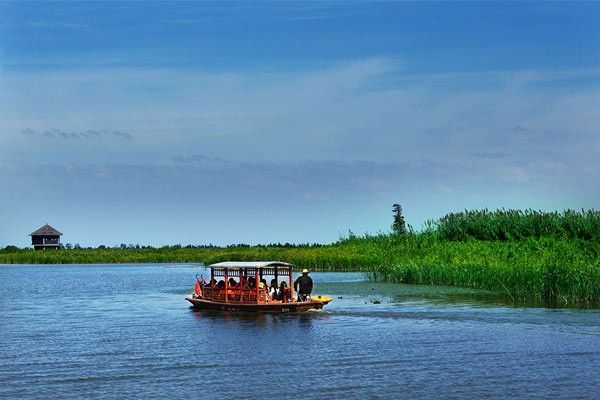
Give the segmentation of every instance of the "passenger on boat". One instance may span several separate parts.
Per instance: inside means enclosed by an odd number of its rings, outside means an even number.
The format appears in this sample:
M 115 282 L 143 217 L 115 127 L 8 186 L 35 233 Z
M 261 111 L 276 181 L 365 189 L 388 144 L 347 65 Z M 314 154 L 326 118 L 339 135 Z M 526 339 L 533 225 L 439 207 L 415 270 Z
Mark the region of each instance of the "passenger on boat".
M 313 288 L 313 283 L 312 279 L 308 276 L 309 272 L 306 268 L 302 271 L 302 275 L 297 278 L 294 283 L 294 288 L 298 295 L 297 298 L 298 301 L 305 301 L 309 298 Z
M 289 300 L 290 299 L 286 299 L 286 293 L 287 285 L 286 281 L 282 281 L 279 288 L 278 297 L 277 299 L 282 302 L 288 302 Z
M 240 279 L 240 285 L 245 288 L 248 288 L 249 284 L 249 282 L 248 277 L 244 275 Z
M 202 287 L 207 283 L 203 280 L 205 279 L 203 277 L 201 282 L 201 280 L 197 278 L 197 281 L 194 288 L 194 293 L 195 297 L 202 297 Z
M 253 277 L 249 277 L 248 282 L 248 288 L 256 288 L 256 279 Z
M 270 293 L 272 299 L 277 300 L 279 300 L 279 288 L 278 288 L 276 279 L 272 279 L 271 282 L 270 289 L 269 293 Z
M 228 286 L 231 288 L 233 288 L 237 287 L 237 283 L 235 279 L 233 278 L 229 278 L 228 282 Z
M 266 283 L 261 282 L 260 281 L 259 286 L 260 291 L 265 293 L 265 299 L 267 303 L 270 303 L 272 299 L 269 293 L 265 284 Z
M 220 280 L 215 287 L 216 288 L 220 289 L 224 289 L 225 287 L 225 282 L 224 280 Z

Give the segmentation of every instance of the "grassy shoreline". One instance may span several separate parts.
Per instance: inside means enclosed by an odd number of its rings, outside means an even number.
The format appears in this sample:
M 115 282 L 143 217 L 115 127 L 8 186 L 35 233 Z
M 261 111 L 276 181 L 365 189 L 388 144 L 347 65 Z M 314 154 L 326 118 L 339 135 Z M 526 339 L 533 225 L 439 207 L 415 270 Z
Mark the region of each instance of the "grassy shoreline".
M 600 213 L 593 211 L 554 213 L 502 211 L 490 212 L 486 210 L 447 215 L 421 232 L 410 231 L 404 235 L 388 234 L 350 236 L 330 245 L 278 245 L 260 246 L 234 245 L 226 247 L 202 246 L 172 246 L 160 248 L 109 248 L 44 251 L 10 248 L 0 249 L 0 264 L 51 264 L 156 263 L 211 263 L 229 260 L 280 260 L 293 263 L 299 267 L 322 271 L 363 271 L 376 279 L 394 282 L 456 286 L 504 292 L 516 300 L 541 299 L 550 302 L 589 304 L 600 304 Z
M 578 239 L 551 238 L 529 239 L 518 241 L 482 241 L 470 240 L 462 242 L 441 240 L 418 234 L 410 234 L 401 236 L 381 234 L 376 236 L 352 237 L 327 246 L 232 246 L 221 248 L 170 247 L 157 249 L 81 249 L 50 251 L 21 250 L 8 252 L 0 250 L 0 263 L 9 264 L 102 264 L 125 263 L 210 263 L 228 260 L 283 260 L 304 268 L 321 271 L 360 271 L 369 273 L 376 279 L 394 282 L 457 286 L 505 292 L 515 299 L 537 298 L 567 302 L 588 303 L 600 303 L 600 243 Z

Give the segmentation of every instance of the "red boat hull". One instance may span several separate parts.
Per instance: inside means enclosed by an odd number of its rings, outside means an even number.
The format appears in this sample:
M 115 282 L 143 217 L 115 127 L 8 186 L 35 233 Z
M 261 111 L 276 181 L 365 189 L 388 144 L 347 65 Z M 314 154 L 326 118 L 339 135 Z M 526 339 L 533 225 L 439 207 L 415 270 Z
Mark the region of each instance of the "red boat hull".
M 196 310 L 211 310 L 235 312 L 246 312 L 275 313 L 302 312 L 317 309 L 322 309 L 325 303 L 317 301 L 296 302 L 282 303 L 277 302 L 271 303 L 255 304 L 231 303 L 215 302 L 197 298 L 187 297 L 186 300 L 190 302 Z

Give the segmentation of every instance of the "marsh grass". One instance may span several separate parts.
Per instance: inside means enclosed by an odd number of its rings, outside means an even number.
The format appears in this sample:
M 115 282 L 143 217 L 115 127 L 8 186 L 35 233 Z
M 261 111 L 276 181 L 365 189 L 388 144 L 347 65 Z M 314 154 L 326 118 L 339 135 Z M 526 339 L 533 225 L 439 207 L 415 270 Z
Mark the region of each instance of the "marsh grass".
M 378 274 L 382 279 L 396 282 L 451 285 L 505 292 L 515 299 L 524 300 L 532 298 L 540 298 L 550 302 L 556 301 L 584 303 L 597 303 L 600 299 L 600 263 L 598 243 L 569 239 L 546 239 L 530 239 L 519 242 L 484 242 L 480 241 L 427 243 L 414 252 L 408 245 L 405 249 L 401 246 L 396 248 L 396 253 L 378 269 Z
M 532 210 L 503 210 L 490 211 L 485 209 L 454 213 L 450 213 L 436 221 L 427 221 L 426 228 L 434 232 L 442 239 L 463 241 L 471 238 L 479 240 L 520 240 L 525 238 L 560 237 L 573 239 L 600 240 L 600 212 L 593 210 L 566 210 L 562 212 L 547 212 Z

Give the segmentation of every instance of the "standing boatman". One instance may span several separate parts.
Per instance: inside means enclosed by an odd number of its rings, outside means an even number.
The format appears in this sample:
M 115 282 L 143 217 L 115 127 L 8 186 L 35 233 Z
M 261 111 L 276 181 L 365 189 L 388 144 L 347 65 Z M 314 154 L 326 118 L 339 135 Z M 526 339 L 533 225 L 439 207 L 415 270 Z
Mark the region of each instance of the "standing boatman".
M 312 291 L 313 287 L 313 283 L 312 278 L 308 277 L 309 272 L 306 268 L 302 270 L 302 275 L 297 278 L 294 283 L 294 289 L 298 295 L 297 298 L 298 301 L 306 301 L 310 295 Z

